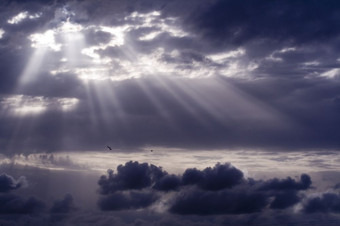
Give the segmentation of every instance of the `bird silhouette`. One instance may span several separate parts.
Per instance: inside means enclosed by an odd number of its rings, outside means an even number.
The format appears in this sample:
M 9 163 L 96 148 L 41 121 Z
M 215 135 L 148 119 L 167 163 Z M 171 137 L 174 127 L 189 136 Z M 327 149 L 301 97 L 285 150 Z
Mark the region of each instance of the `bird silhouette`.
M 113 149 L 109 146 L 106 147 L 110 150 L 111 150 Z

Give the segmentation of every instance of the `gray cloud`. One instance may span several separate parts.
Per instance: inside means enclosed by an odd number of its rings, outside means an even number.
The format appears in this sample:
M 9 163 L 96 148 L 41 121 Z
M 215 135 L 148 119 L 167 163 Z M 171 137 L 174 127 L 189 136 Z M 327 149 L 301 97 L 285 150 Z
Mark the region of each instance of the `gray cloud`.
M 166 209 L 171 213 L 183 215 L 191 214 L 202 215 L 231 214 L 240 214 L 261 212 L 269 209 L 278 210 L 287 209 L 302 201 L 303 195 L 298 191 L 310 189 L 311 180 L 308 174 L 302 174 L 300 181 L 295 181 L 289 177 L 281 180 L 275 178 L 264 181 L 258 181 L 251 178 L 246 179 L 241 171 L 229 164 L 216 164 L 213 168 L 208 167 L 203 170 L 192 169 L 188 169 L 181 175 L 169 175 L 159 167 L 145 163 L 131 162 L 131 161 L 117 167 L 117 175 L 111 170 L 108 171 L 108 176 L 102 175 L 98 181 L 100 197 L 98 203 L 100 209 L 105 210 L 140 209 L 150 208 L 157 203 L 164 203 Z
M 317 197 L 312 197 L 307 200 L 304 204 L 304 211 L 307 213 L 314 213 L 318 212 L 327 213 L 339 213 L 340 211 L 340 199 L 339 194 L 335 193 L 324 193 Z

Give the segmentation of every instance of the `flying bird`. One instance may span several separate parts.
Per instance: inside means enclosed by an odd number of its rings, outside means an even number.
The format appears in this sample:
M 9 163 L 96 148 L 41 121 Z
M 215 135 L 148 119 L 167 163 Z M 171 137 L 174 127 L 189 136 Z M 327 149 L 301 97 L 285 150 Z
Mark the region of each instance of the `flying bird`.
M 153 150 L 150 150 L 150 152 L 153 152 Z
M 106 147 L 110 150 L 111 150 L 113 149 L 109 146 Z

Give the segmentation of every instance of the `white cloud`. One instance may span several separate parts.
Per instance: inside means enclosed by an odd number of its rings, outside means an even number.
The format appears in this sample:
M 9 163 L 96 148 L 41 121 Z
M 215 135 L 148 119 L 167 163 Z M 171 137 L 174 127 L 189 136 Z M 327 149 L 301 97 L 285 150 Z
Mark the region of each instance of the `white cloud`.
M 26 19 L 35 19 L 40 17 L 42 13 L 30 14 L 26 11 L 24 11 L 14 16 L 6 22 L 8 22 L 10 24 L 18 24 L 25 20 Z
M 279 56 L 282 54 L 288 53 L 289 52 L 293 52 L 297 50 L 295 47 L 285 47 L 280 50 L 276 50 L 268 56 L 265 59 L 269 61 L 279 62 L 283 62 L 283 59 Z
M 5 32 L 4 30 L 0 28 L 0 40 L 2 38 Z
M 162 18 L 160 11 L 152 11 L 154 12 L 144 14 L 135 12 L 124 19 L 127 21 L 132 21 L 138 25 L 131 24 L 130 30 L 142 28 L 153 28 L 150 32 L 142 34 L 138 39 L 142 41 L 148 41 L 152 40 L 162 33 L 167 33 L 173 37 L 183 37 L 190 36 L 190 34 L 183 30 L 178 24 L 177 18 L 173 17 Z
M 316 66 L 320 65 L 320 62 L 316 61 L 311 61 L 303 63 L 303 65 L 308 66 Z
M 236 58 L 245 55 L 246 51 L 242 48 L 237 48 L 239 49 L 231 51 L 215 54 L 214 54 L 207 56 L 213 61 L 217 63 L 222 63 L 230 59 L 231 58 Z
M 55 31 L 53 30 L 47 30 L 46 32 L 42 33 L 36 33 L 29 36 L 29 40 L 30 39 L 32 43 L 31 46 L 35 48 L 49 48 L 55 51 L 60 51 L 61 47 L 61 45 L 60 43 L 56 43 L 55 36 Z
M 339 75 L 340 75 L 340 69 L 338 68 L 334 68 L 336 69 L 332 69 L 325 72 L 320 75 L 322 77 L 330 78 L 334 78 Z

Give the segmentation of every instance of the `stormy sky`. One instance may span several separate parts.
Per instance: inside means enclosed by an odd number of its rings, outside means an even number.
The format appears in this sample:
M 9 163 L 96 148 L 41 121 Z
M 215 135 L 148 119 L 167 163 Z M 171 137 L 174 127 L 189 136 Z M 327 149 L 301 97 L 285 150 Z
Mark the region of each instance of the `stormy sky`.
M 0 5 L 0 221 L 4 225 L 32 223 L 36 225 L 49 223 L 59 225 L 90 225 L 93 221 L 100 225 L 142 225 L 156 222 L 162 225 L 222 225 L 228 222 L 232 225 L 311 224 L 317 225 L 322 218 L 329 225 L 336 225 L 340 220 L 339 168 L 340 126 L 340 2 L 336 0 L 315 1 L 253 0 L 170 0 L 71 0 L 2 0 Z

